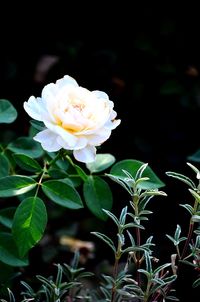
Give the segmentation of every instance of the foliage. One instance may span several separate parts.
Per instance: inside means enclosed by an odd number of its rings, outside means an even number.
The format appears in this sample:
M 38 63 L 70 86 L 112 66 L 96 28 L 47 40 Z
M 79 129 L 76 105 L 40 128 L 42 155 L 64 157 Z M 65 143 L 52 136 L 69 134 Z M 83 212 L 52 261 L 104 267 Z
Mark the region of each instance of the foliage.
M 72 264 L 57 264 L 57 275 L 49 277 L 37 276 L 38 281 L 42 286 L 37 290 L 22 280 L 23 289 L 21 293 L 22 301 L 112 301 L 142 301 L 146 302 L 178 300 L 173 292 L 173 285 L 178 276 L 180 264 L 188 265 L 197 272 L 197 276 L 192 285 L 196 287 L 200 285 L 200 278 L 198 274 L 200 267 L 200 233 L 198 226 L 200 219 L 200 188 L 199 179 L 200 171 L 193 165 L 188 162 L 188 165 L 196 175 L 197 183 L 183 174 L 172 172 L 167 172 L 168 176 L 183 182 L 188 186 L 193 204 L 184 204 L 180 205 L 190 214 L 188 235 L 181 235 L 182 231 L 181 226 L 177 225 L 174 235 L 166 235 L 174 246 L 175 252 L 167 263 L 162 264 L 155 258 L 153 236 L 143 235 L 146 231 L 145 224 L 152 212 L 147 207 L 152 198 L 158 196 L 165 197 L 166 193 L 158 189 L 166 186 L 148 165 L 140 161 L 131 159 L 122 160 L 117 162 L 113 155 L 106 153 L 98 153 L 94 162 L 84 164 L 73 161 L 71 151 L 62 149 L 57 152 L 48 152 L 42 149 L 39 143 L 33 140 L 31 134 L 35 133 L 43 127 L 42 123 L 31 121 L 30 137 L 21 137 L 9 142 L 2 142 L 0 146 L 0 197 L 2 204 L 0 212 L 0 222 L 2 226 L 0 234 L 0 262 L 10 267 L 25 267 L 29 265 L 29 254 L 31 249 L 39 243 L 45 235 L 47 227 L 51 222 L 50 209 L 50 204 L 72 211 L 80 211 L 85 209 L 98 220 L 104 222 L 110 219 L 118 230 L 115 238 L 111 238 L 106 234 L 96 231 L 90 232 L 96 237 L 103 241 L 112 251 L 114 261 L 112 274 L 101 274 L 100 287 L 89 290 L 82 280 L 90 278 L 92 273 L 85 272 L 83 267 L 79 267 L 79 255 L 76 250 Z M 118 218 L 113 211 L 113 198 L 112 181 L 120 185 L 129 195 L 130 201 L 122 210 Z M 17 116 L 17 112 L 11 103 L 7 100 L 0 100 L 0 123 L 13 123 Z M 15 295 L 9 288 L 7 301 L 15 301 Z

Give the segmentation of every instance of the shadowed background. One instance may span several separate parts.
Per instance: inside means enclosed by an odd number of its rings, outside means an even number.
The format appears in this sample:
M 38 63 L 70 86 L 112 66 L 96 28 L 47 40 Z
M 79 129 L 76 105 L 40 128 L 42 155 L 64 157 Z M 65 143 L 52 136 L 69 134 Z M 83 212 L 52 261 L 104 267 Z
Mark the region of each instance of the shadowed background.
M 58 6 L 49 14 L 34 5 L 34 13 L 31 6 L 26 8 L 25 13 L 6 10 L 5 17 L 12 23 L 9 28 L 2 19 L 1 31 L 0 74 L 0 97 L 10 100 L 19 112 L 19 117 L 6 133 L 0 132 L 1 137 L 9 136 L 27 135 L 29 126 L 29 118 L 23 109 L 22 105 L 31 95 L 40 96 L 42 88 L 48 83 L 53 82 L 67 74 L 75 78 L 80 85 L 91 90 L 104 90 L 114 102 L 121 124 L 113 133 L 108 141 L 100 148 L 100 152 L 113 154 L 117 160 L 129 158 L 147 162 L 156 173 L 167 185 L 165 191 L 169 194 L 165 200 L 155 200 L 151 206 L 155 213 L 150 223 L 150 231 L 156 234 L 158 244 L 162 241 L 163 247 L 159 256 L 164 257 L 166 248 L 164 234 L 174 232 L 177 223 L 184 223 L 185 213 L 181 216 L 181 211 L 178 204 L 186 202 L 187 193 L 185 187 L 167 178 L 164 173 L 169 170 L 189 174 L 190 170 L 186 166 L 187 157 L 195 152 L 200 147 L 199 138 L 200 86 L 200 27 L 198 13 L 194 7 L 181 10 L 175 10 L 165 6 L 159 11 L 153 8 L 136 6 L 131 9 L 126 6 L 114 6 L 107 10 L 97 3 L 90 10 L 79 15 L 74 6 L 73 10 Z M 121 191 L 116 188 L 116 209 L 121 208 Z M 91 228 L 84 222 L 79 228 L 79 236 L 86 236 L 84 232 Z M 64 223 L 57 224 L 56 219 L 53 227 L 62 228 Z M 185 293 L 182 287 L 179 291 L 183 301 Z M 13 127 L 14 132 L 9 130 Z

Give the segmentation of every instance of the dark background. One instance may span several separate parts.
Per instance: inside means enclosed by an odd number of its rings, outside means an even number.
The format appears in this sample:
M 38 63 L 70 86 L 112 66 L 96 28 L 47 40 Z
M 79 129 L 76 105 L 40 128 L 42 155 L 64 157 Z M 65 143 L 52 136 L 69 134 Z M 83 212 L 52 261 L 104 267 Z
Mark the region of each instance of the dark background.
M 129 6 L 125 4 L 102 5 L 99 1 L 87 7 L 75 2 L 72 8 L 67 2 L 62 5 L 50 5 L 50 12 L 39 5 L 30 5 L 16 9 L 12 6 L 1 11 L 0 88 L 0 98 L 5 98 L 11 101 L 18 110 L 20 116 L 13 125 L 16 135 L 27 135 L 29 126 L 29 118 L 23 109 L 22 105 L 31 95 L 40 96 L 42 88 L 50 82 L 54 82 L 66 74 L 70 75 L 76 79 L 80 85 L 92 90 L 104 90 L 114 102 L 121 124 L 113 133 L 110 139 L 102 146 L 101 151 L 112 153 L 118 160 L 130 158 L 148 162 L 150 166 L 167 185 L 165 191 L 169 194 L 165 200 L 155 200 L 152 207 L 155 212 L 150 224 L 150 230 L 157 235 L 157 243 L 163 242 L 163 250 L 159 251 L 161 259 L 166 251 L 164 233 L 174 233 L 177 223 L 183 223 L 183 229 L 188 230 L 184 223 L 187 216 L 177 204 L 184 203 L 189 196 L 186 187 L 166 177 L 165 172 L 170 170 L 194 176 L 186 165 L 187 157 L 192 154 L 200 147 L 199 136 L 200 89 L 200 30 L 199 11 L 194 7 L 183 7 L 175 8 L 165 4 L 161 7 L 148 7 L 144 4 Z M 178 292 L 182 302 L 191 287 L 191 282 L 184 290 L 181 283 Z M 55 63 L 42 72 L 39 63 L 42 58 L 48 63 L 51 59 Z M 116 193 L 116 200 L 120 196 Z

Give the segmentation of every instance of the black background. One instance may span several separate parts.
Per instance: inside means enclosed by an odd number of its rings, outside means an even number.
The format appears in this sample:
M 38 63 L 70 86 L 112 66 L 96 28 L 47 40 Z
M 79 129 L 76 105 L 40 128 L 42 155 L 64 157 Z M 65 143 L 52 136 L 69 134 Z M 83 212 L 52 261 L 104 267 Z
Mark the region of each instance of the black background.
M 148 163 L 155 172 L 167 185 L 165 191 L 169 194 L 165 200 L 155 200 L 152 207 L 155 213 L 150 223 L 150 232 L 157 235 L 157 243 L 163 243 L 159 256 L 164 258 L 168 247 L 164 245 L 165 233 L 173 233 L 177 223 L 182 224 L 185 232 L 188 228 L 184 224 L 186 216 L 177 204 L 186 202 L 189 197 L 186 187 L 166 177 L 165 172 L 170 170 L 193 175 L 186 165 L 187 157 L 195 152 L 200 146 L 199 140 L 200 82 L 200 25 L 198 9 L 194 6 L 174 8 L 168 4 L 163 3 L 162 7 L 149 7 L 145 4 L 129 6 L 126 2 L 119 4 L 103 4 L 98 1 L 92 4 L 88 3 L 65 3 L 49 4 L 43 7 L 35 3 L 16 7 L 11 3 L 1 10 L 0 65 L 0 98 L 9 99 L 18 110 L 20 116 L 13 125 L 16 135 L 28 134 L 29 118 L 23 109 L 22 104 L 28 99 L 30 95 L 39 96 L 44 85 L 68 74 L 75 78 L 80 85 L 92 90 L 104 90 L 114 102 L 121 124 L 113 133 L 110 139 L 101 147 L 101 151 L 111 153 L 119 160 L 128 158 L 137 159 Z M 36 67 L 41 57 L 48 55 L 58 57 L 57 63 L 49 69 L 42 81 L 35 81 Z M 187 282 L 183 277 L 178 285 L 178 293 L 182 301 L 186 301 L 186 294 L 190 293 L 191 285 L 190 279 L 186 274 Z M 116 192 L 116 200 L 120 196 Z M 194 296 L 190 301 L 194 301 L 196 290 Z

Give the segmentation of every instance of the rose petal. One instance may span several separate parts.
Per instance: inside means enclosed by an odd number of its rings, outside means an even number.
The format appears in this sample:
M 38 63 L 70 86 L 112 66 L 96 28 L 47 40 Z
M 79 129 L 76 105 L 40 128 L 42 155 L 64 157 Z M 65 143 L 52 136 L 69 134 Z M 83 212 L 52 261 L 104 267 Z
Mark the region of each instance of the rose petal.
M 69 141 L 65 140 L 60 136 L 58 136 L 57 141 L 64 149 L 71 150 L 76 150 L 84 148 L 87 144 L 88 142 L 86 138 L 85 137 L 81 137 L 77 139 L 76 144 L 72 146 L 72 145 L 69 144 Z
M 62 147 L 58 144 L 57 139 L 58 135 L 54 133 L 48 129 L 46 129 L 40 132 L 34 137 L 33 136 L 34 140 L 35 140 L 41 143 L 43 149 L 49 152 L 55 152 L 61 149 Z
M 66 142 L 69 147 L 69 149 L 72 149 L 77 143 L 78 138 L 74 135 L 70 133 L 61 127 L 57 125 L 55 125 L 46 121 L 44 121 L 46 127 L 51 130 L 51 132 L 55 133 L 56 135 L 61 137 Z
M 33 96 L 31 96 L 28 100 L 28 101 L 23 104 L 25 110 L 30 116 L 31 117 L 36 120 L 41 121 L 42 121 L 41 111 L 42 113 L 41 103 L 39 98 L 37 99 Z
M 87 136 L 88 141 L 91 145 L 95 146 L 99 146 L 100 145 L 109 138 L 111 134 L 111 131 L 112 130 L 103 128 L 98 132 L 93 135 L 91 135 Z
M 56 85 L 57 85 L 59 89 L 67 85 L 71 85 L 77 87 L 79 86 L 75 79 L 72 77 L 67 75 L 66 74 L 63 78 L 56 81 Z
M 74 150 L 73 153 L 76 160 L 82 162 L 87 163 L 95 161 L 96 153 L 96 148 L 93 146 L 86 145 L 88 146 L 84 148 L 79 150 Z
M 93 90 L 95 91 L 92 91 L 92 95 L 93 93 L 97 98 L 109 100 L 109 98 L 107 94 L 105 92 L 97 90 Z

